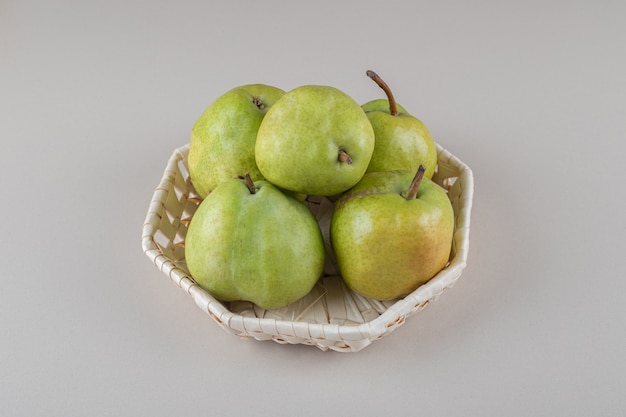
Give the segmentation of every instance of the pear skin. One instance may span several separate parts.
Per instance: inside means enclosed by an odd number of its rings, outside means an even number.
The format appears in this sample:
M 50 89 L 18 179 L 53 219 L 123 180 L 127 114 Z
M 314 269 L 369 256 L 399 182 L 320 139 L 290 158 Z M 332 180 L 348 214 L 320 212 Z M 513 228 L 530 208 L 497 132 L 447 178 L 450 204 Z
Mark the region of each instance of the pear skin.
M 220 182 L 248 173 L 253 180 L 263 179 L 255 160 L 254 150 L 258 129 L 266 113 L 277 100 L 284 95 L 284 91 L 276 87 L 260 84 L 252 84 L 234 88 L 216 99 L 201 115 L 192 128 L 188 161 L 190 176 L 195 189 L 202 198 L 206 197 Z
M 247 180 L 233 179 L 222 182 L 203 200 L 192 218 L 185 240 L 185 255 L 188 268 L 195 281 L 219 300 L 226 301 L 244 300 L 252 302 L 265 309 L 281 308 L 305 296 L 313 287 L 323 272 L 325 260 L 325 251 L 323 238 L 315 217 L 303 203 L 283 193 L 273 185 L 263 180 L 252 182 L 247 175 Z
M 361 107 L 349 96 L 336 88 L 328 86 L 304 85 L 289 91 L 269 110 L 259 128 L 255 149 L 257 166 L 267 180 L 280 187 L 300 194 L 327 196 L 339 194 L 356 184 L 364 174 L 369 164 L 374 147 L 374 133 L 370 123 Z
M 387 100 L 381 99 L 373 100 L 362 105 L 375 132 L 375 148 L 367 172 L 402 170 L 408 170 L 414 172 L 422 165 L 426 166 L 426 171 L 424 175 L 428 178 L 432 178 L 436 169 L 437 161 L 437 152 L 436 145 L 424 123 L 419 119 L 411 115 L 401 106 L 397 103 L 388 85 L 374 71 L 367 71 L 367 75 L 381 87 L 387 96 Z
M 454 212 L 446 193 L 441 187 L 424 176 L 414 198 L 407 198 L 407 191 L 411 186 L 415 174 L 410 171 L 368 172 L 359 183 L 345 194 L 336 202 L 331 225 L 331 240 L 340 273 L 349 288 L 366 297 L 381 300 L 390 300 L 407 295 L 421 285 L 427 282 L 446 265 L 450 257 L 454 226 Z

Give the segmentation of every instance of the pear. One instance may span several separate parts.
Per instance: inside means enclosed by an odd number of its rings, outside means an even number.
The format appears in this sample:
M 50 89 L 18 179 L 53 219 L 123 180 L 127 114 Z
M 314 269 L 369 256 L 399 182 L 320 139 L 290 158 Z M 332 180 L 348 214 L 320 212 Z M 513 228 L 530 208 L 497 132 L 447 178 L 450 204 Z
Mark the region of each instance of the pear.
M 370 298 L 381 300 L 391 300 L 408 294 L 437 274 L 449 262 L 454 228 L 454 215 L 451 203 L 442 187 L 423 176 L 426 169 L 421 165 L 416 174 L 406 170 L 367 173 L 359 183 L 336 201 L 330 229 L 331 240 L 339 271 L 347 286 L 357 293 Z
M 347 190 L 359 181 L 368 167 L 374 148 L 374 131 L 363 109 L 349 96 L 338 89 L 328 86 L 306 85 L 290 90 L 271 107 L 265 116 L 259 128 L 255 147 L 256 163 L 261 173 L 267 180 L 280 187 L 300 194 L 326 196 L 335 195 Z
M 188 159 L 189 173 L 195 189 L 202 198 L 206 197 L 218 184 L 225 180 L 234 178 L 247 172 L 253 180 L 264 179 L 256 166 L 254 151 L 257 132 L 263 118 L 269 109 L 284 93 L 280 88 L 261 84 L 252 84 L 234 88 L 217 98 L 198 118 L 192 129 Z
M 250 301 L 265 309 L 281 308 L 305 296 L 313 287 L 323 272 L 325 260 L 325 250 L 322 235 L 316 220 L 310 210 L 301 202 L 283 193 L 272 184 L 264 180 L 253 182 L 247 174 L 244 179 L 230 179 L 219 184 L 200 204 L 190 223 L 185 242 L 185 256 L 188 269 L 197 284 L 222 301 Z
M 366 73 L 383 89 L 387 96 L 387 100 L 381 99 L 370 101 L 362 106 L 374 129 L 376 141 L 374 151 L 367 172 L 401 170 L 408 170 L 415 172 L 422 163 L 426 168 L 425 176 L 430 179 L 434 174 L 437 162 L 437 151 L 435 143 L 423 122 L 410 114 L 401 106 L 397 104 L 391 90 L 378 74 L 370 70 Z

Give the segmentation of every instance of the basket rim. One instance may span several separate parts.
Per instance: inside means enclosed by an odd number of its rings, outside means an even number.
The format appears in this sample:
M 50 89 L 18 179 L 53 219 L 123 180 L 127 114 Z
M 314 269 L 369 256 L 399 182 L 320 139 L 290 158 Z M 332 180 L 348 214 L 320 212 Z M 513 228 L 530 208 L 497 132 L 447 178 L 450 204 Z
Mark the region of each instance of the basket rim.
M 407 295 L 398 299 L 376 318 L 360 324 L 338 324 L 305 322 L 266 317 L 249 317 L 232 312 L 222 303 L 205 290 L 198 286 L 190 275 L 164 254 L 154 239 L 155 234 L 159 228 L 159 224 L 164 207 L 163 192 L 174 180 L 179 162 L 185 160 L 189 147 L 188 143 L 174 149 L 168 161 L 166 169 L 158 185 L 154 191 L 142 229 L 142 248 L 145 255 L 166 275 L 178 286 L 183 289 L 194 299 L 195 303 L 221 325 L 234 328 L 235 322 L 239 322 L 243 330 L 253 327 L 275 329 L 305 326 L 309 334 L 311 329 L 322 335 L 359 334 L 360 338 L 348 340 L 354 342 L 364 339 L 376 340 L 392 330 L 395 324 L 402 324 L 404 318 L 421 309 L 458 279 L 466 265 L 469 252 L 469 232 L 473 193 L 473 174 L 471 168 L 436 142 L 440 167 L 446 165 L 459 173 L 456 181 L 461 180 L 463 185 L 463 201 L 458 213 L 455 234 L 460 233 L 461 239 L 456 248 L 456 252 L 449 265 L 430 280 Z M 346 343 L 344 338 L 321 338 Z M 281 335 L 279 331 L 267 333 L 273 337 Z M 294 337 L 297 332 L 294 328 Z

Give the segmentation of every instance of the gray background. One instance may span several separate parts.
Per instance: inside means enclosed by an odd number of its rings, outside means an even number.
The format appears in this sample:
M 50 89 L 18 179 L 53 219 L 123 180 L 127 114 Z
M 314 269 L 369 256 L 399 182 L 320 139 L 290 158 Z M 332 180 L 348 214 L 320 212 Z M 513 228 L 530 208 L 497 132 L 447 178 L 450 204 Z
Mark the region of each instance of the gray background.
M 624 256 L 626 228 L 626 199 L 623 183 L 626 96 L 625 3 L 618 1 L 431 2 L 423 1 L 283 2 L 17 1 L 0 1 L 0 179 L 1 183 L 0 416 L 272 415 L 623 416 L 626 412 L 626 325 Z M 290 89 L 303 84 L 327 84 L 340 88 L 362 103 L 383 94 L 364 74 L 367 68 L 379 72 L 395 90 L 398 101 L 426 123 L 435 139 L 473 169 L 476 181 L 469 264 L 454 288 L 387 337 L 356 354 L 324 352 L 312 347 L 242 340 L 223 331 L 143 255 L 139 237 L 150 199 L 173 149 L 186 143 L 195 118 L 219 95 L 237 85 L 260 82 Z

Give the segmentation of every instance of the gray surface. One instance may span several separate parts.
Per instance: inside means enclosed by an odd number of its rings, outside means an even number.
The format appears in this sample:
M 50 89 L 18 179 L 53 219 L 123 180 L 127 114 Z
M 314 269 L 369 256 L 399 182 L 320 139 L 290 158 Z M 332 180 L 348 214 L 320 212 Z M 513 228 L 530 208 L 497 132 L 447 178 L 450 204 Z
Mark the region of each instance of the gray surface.
M 623 264 L 626 202 L 622 176 L 626 107 L 625 8 L 622 2 L 354 2 L 340 5 L 324 1 L 303 5 L 273 2 L 78 2 L 10 1 L 0 2 L 0 152 L 2 287 L 0 294 L 0 415 L 9 416 L 321 415 L 623 416 L 625 412 L 626 281 Z M 394 88 L 398 101 L 425 122 L 436 140 L 473 168 L 476 182 L 469 265 L 455 287 L 387 337 L 356 354 L 326 353 L 310 347 L 240 340 L 221 330 L 141 254 L 140 232 L 149 201 L 172 149 L 187 142 L 193 122 L 216 96 L 235 86 L 259 81 L 289 89 L 302 84 L 328 84 L 341 88 L 362 103 L 383 93 L 363 73 L 374 68 Z

